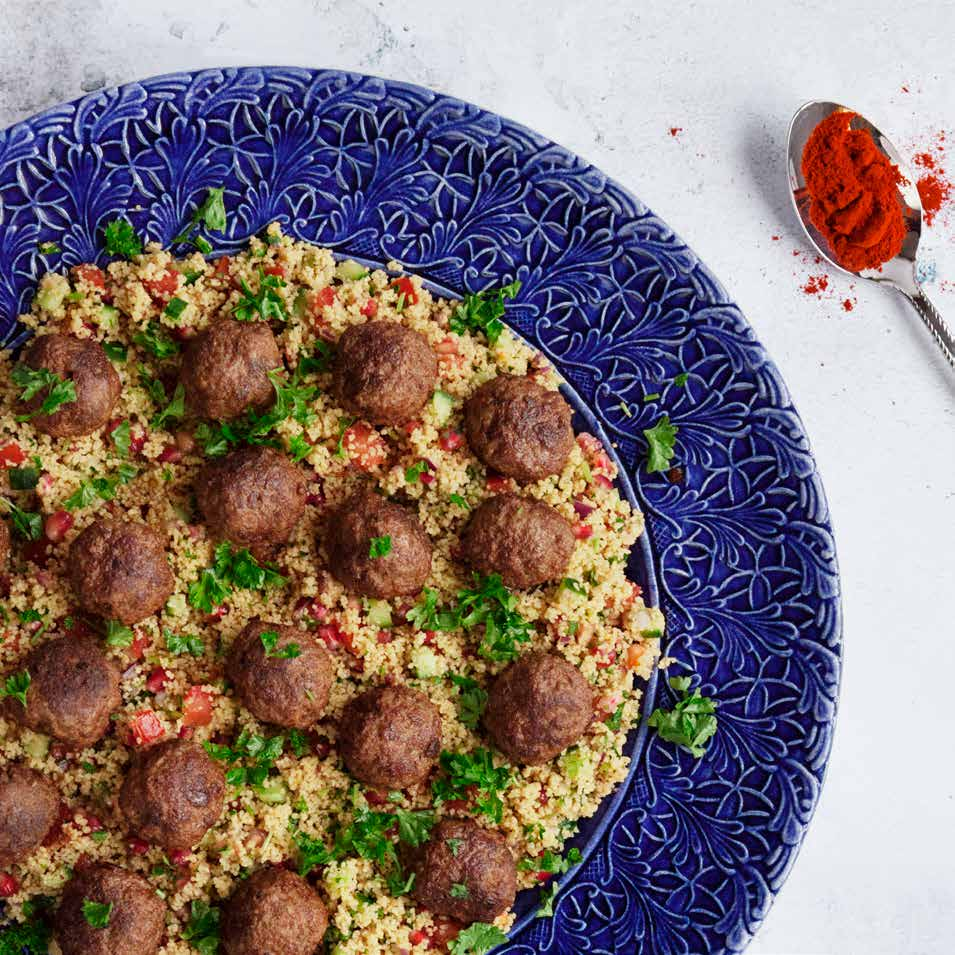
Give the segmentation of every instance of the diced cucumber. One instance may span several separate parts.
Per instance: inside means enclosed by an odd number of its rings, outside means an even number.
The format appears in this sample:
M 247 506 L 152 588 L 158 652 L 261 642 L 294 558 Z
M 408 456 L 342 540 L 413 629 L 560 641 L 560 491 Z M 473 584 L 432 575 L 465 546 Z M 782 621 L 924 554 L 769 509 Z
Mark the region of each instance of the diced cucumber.
M 433 395 L 432 402 L 434 408 L 437 424 L 440 426 L 445 424 L 450 418 L 453 411 L 453 397 L 449 394 L 441 390 L 436 390 Z
M 50 739 L 48 736 L 31 731 L 25 730 L 21 736 L 24 749 L 29 755 L 38 760 L 45 759 L 48 754 L 50 746 Z
M 360 264 L 350 259 L 339 262 L 336 267 L 335 273 L 336 277 L 343 281 L 354 281 L 365 277 L 369 274 L 369 270 Z
M 286 802 L 288 798 L 288 790 L 282 777 L 272 777 L 267 779 L 264 783 L 254 788 L 261 801 L 270 804 L 282 804 Z
M 168 598 L 165 607 L 165 612 L 171 616 L 178 617 L 187 615 L 188 609 L 185 595 L 180 593 L 175 593 Z
M 365 605 L 367 616 L 368 624 L 383 629 L 387 629 L 391 628 L 393 624 L 390 605 L 385 600 L 373 599 L 367 599 Z
M 301 319 L 305 317 L 307 311 L 308 299 L 308 294 L 305 289 L 299 289 L 293 303 L 293 313 L 295 317 Z
M 57 311 L 62 306 L 63 302 L 70 290 L 69 283 L 62 275 L 49 275 L 42 278 L 36 297 L 36 302 L 43 311 Z
M 104 305 L 100 307 L 99 323 L 100 327 L 109 332 L 116 332 L 119 327 L 119 310 L 112 306 Z
M 443 661 L 429 647 L 421 646 L 414 649 L 411 654 L 411 662 L 418 677 L 422 679 L 426 679 L 440 675 L 443 671 Z

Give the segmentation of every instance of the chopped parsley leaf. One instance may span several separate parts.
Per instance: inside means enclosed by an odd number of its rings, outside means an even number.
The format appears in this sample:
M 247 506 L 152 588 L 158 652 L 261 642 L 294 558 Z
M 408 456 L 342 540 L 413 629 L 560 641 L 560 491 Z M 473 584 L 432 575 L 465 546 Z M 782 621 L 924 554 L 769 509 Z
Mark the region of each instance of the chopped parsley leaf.
M 449 494 L 449 500 L 454 504 L 464 509 L 469 509 L 469 505 L 465 498 L 461 495 L 456 493 Z
M 484 333 L 490 345 L 495 345 L 505 327 L 501 319 L 505 312 L 505 301 L 516 296 L 521 286 L 520 281 L 516 281 L 497 289 L 488 289 L 477 293 L 465 295 L 461 303 L 455 310 L 450 319 L 450 329 L 457 334 L 465 334 L 470 331 L 480 331 Z
M 288 450 L 292 456 L 292 460 L 296 462 L 303 460 L 312 451 L 312 446 L 305 438 L 303 434 L 296 434 L 289 439 L 288 446 Z
M 211 613 L 214 607 L 223 603 L 233 592 L 234 588 L 260 590 L 275 586 L 284 586 L 287 581 L 271 563 L 260 564 L 247 549 L 233 550 L 232 545 L 224 541 L 215 547 L 213 565 L 202 570 L 198 579 L 189 586 L 188 599 L 191 606 L 205 613 Z
M 43 532 L 43 518 L 41 514 L 34 512 L 28 512 L 21 509 L 14 503 L 4 499 L 8 509 L 13 527 L 24 539 L 34 541 L 39 540 Z
M 104 229 L 104 241 L 107 254 L 128 258 L 142 253 L 143 249 L 142 242 L 130 223 L 124 219 L 116 219 L 107 223 Z
M 297 757 L 301 758 L 305 756 L 310 752 L 311 748 L 308 738 L 301 730 L 294 728 L 289 730 L 288 739 L 290 746 Z
M 457 858 L 460 848 L 463 843 L 463 840 L 459 838 L 446 838 L 445 842 L 451 853 L 452 857 Z
M 203 640 L 197 636 L 188 634 L 180 635 L 174 634 L 167 627 L 163 632 L 167 650 L 174 655 L 188 654 L 195 657 L 202 656 L 205 650 L 205 645 Z
M 372 537 L 370 541 L 368 555 L 370 559 L 379 559 L 386 556 L 391 553 L 392 547 L 392 541 L 390 535 L 383 535 L 385 536 Z
M 674 385 L 681 388 L 686 386 L 689 377 L 689 373 L 683 372 L 676 376 L 673 380 Z
M 127 347 L 119 343 L 103 341 L 102 344 L 103 349 L 109 359 L 113 361 L 126 362 L 128 352 Z
M 625 703 L 621 702 L 616 708 L 613 713 L 604 720 L 606 726 L 613 731 L 618 731 L 621 727 Z
M 679 428 L 671 424 L 668 414 L 664 414 L 653 428 L 642 430 L 649 444 L 649 450 L 647 464 L 647 473 L 654 473 L 664 471 L 669 469 L 674 451 L 675 439 L 678 433 Z
M 492 751 L 480 747 L 469 753 L 456 753 L 445 750 L 441 753 L 439 764 L 447 775 L 434 781 L 432 789 L 435 804 L 439 805 L 450 800 L 469 800 L 469 790 L 473 787 L 477 790 L 475 803 L 476 811 L 500 824 L 504 805 L 499 795 L 511 785 L 512 777 L 510 768 L 506 766 L 494 767 Z
M 106 928 L 109 923 L 113 907 L 112 903 L 106 904 L 93 901 L 85 898 L 82 904 L 82 913 L 87 923 L 94 928 Z
M 108 501 L 114 499 L 119 486 L 129 483 L 138 473 L 137 467 L 123 461 L 112 475 L 98 477 L 82 482 L 78 489 L 64 501 L 64 507 L 71 511 L 87 507 L 98 499 Z
M 164 428 L 168 422 L 178 421 L 183 418 L 185 414 L 185 396 L 183 383 L 179 382 L 176 386 L 172 399 L 169 402 L 151 421 L 151 426 L 155 429 Z
M 133 335 L 133 342 L 157 358 L 161 360 L 171 357 L 179 352 L 179 345 L 173 340 L 159 323 L 155 321 L 150 321 L 145 329 Z
M 56 243 L 51 241 L 38 244 L 38 252 L 43 255 L 56 254 L 62 252 L 61 247 Z
M 38 415 L 50 415 L 63 405 L 73 403 L 77 400 L 75 384 L 72 380 L 65 379 L 45 368 L 34 369 L 22 364 L 16 364 L 11 373 L 11 380 L 22 390 L 18 398 L 21 402 L 28 402 L 46 388 L 46 393 L 40 406 L 31 412 L 17 416 L 16 420 L 20 422 L 29 420 Z
M 6 678 L 2 688 L 0 688 L 0 698 L 5 697 L 9 697 L 18 700 L 25 709 L 27 705 L 27 694 L 31 681 L 30 673 L 26 670 L 22 670 L 12 674 Z
M 498 928 L 490 923 L 474 922 L 462 931 L 449 943 L 448 948 L 449 955 L 484 955 L 492 949 L 508 941 L 507 936 Z
M 460 722 L 472 730 L 476 730 L 478 726 L 486 705 L 488 696 L 487 692 L 473 679 L 455 674 L 450 674 L 451 681 L 459 690 L 457 705 L 458 715 Z
M 574 578 L 563 578 L 562 583 L 562 587 L 578 595 L 586 597 L 589 594 L 587 588 L 578 580 Z
M 201 955 L 215 955 L 219 951 L 220 931 L 220 910 L 200 900 L 192 900 L 190 910 L 190 918 L 182 933 L 183 940 L 188 941 Z
M 232 310 L 235 318 L 240 321 L 254 321 L 257 317 L 266 322 L 274 320 L 283 322 L 288 321 L 284 301 L 277 290 L 286 286 L 286 282 L 277 275 L 267 275 L 259 268 L 259 289 L 254 294 L 244 279 L 240 279 L 243 296 Z
M 181 232 L 172 239 L 173 244 L 188 242 L 192 242 L 202 254 L 207 255 L 212 251 L 212 247 L 206 238 L 197 232 L 202 226 L 211 231 L 224 232 L 226 227 L 226 213 L 224 199 L 225 187 L 216 187 L 208 189 L 205 200 L 198 206 L 189 222 Z
M 691 677 L 674 677 L 669 680 L 670 687 L 682 695 L 671 711 L 661 708 L 654 709 L 647 723 L 666 741 L 676 743 L 698 758 L 704 754 L 707 743 L 717 730 L 717 701 L 701 695 L 698 689 L 690 690 Z
M 465 899 L 469 897 L 469 891 L 466 885 L 462 883 L 452 883 L 449 894 L 452 898 Z
M 131 437 L 131 425 L 129 420 L 124 420 L 110 432 L 110 437 L 114 445 L 121 456 L 128 457 L 130 449 Z
M 421 475 L 429 470 L 428 463 L 424 461 L 420 461 L 408 467 L 405 471 L 405 479 L 406 483 L 411 484 L 417 483 Z
M 301 649 L 298 643 L 289 643 L 278 649 L 276 649 L 279 638 L 277 631 L 268 630 L 260 632 L 260 641 L 265 651 L 266 658 L 287 659 L 293 659 L 301 656 Z

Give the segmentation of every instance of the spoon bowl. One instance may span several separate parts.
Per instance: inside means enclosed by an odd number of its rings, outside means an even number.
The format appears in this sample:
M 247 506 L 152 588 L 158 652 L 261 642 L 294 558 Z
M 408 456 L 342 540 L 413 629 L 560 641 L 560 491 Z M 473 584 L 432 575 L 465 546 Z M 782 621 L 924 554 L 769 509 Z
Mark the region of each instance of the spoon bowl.
M 955 338 L 937 310 L 926 296 L 919 282 L 917 272 L 917 251 L 921 235 L 923 211 L 915 177 L 890 139 L 868 120 L 849 108 L 837 103 L 824 101 L 810 101 L 798 109 L 790 125 L 787 147 L 787 170 L 791 197 L 795 211 L 813 247 L 832 267 L 849 275 L 887 285 L 902 293 L 913 305 L 951 365 L 955 368 Z M 810 199 L 802 171 L 802 155 L 809 137 L 818 124 L 832 114 L 840 111 L 854 114 L 850 124 L 850 128 L 868 130 L 876 146 L 898 169 L 902 177 L 899 189 L 906 232 L 901 249 L 897 255 L 879 268 L 854 271 L 847 269 L 836 260 L 826 240 L 813 225 L 809 215 Z

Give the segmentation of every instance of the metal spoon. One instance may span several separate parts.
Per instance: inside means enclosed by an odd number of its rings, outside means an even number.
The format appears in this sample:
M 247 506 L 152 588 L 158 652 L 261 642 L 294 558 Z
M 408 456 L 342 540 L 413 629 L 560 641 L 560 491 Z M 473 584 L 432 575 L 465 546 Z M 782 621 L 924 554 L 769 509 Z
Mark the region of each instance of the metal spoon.
M 790 126 L 787 149 L 787 166 L 793 204 L 812 245 L 833 267 L 852 275 L 890 286 L 903 294 L 913 305 L 951 365 L 955 368 L 955 337 L 938 311 L 925 295 L 917 276 L 916 259 L 922 224 L 922 207 L 915 178 L 902 159 L 892 142 L 866 119 L 857 114 L 851 122 L 852 128 L 869 130 L 878 149 L 899 169 L 904 179 L 899 187 L 903 204 L 903 215 L 907 230 L 901 250 L 895 258 L 883 264 L 881 269 L 867 269 L 857 272 L 846 269 L 835 260 L 826 241 L 815 228 L 809 218 L 809 196 L 801 169 L 802 154 L 809 136 L 818 123 L 836 111 L 855 112 L 837 103 L 811 100 L 796 112 Z

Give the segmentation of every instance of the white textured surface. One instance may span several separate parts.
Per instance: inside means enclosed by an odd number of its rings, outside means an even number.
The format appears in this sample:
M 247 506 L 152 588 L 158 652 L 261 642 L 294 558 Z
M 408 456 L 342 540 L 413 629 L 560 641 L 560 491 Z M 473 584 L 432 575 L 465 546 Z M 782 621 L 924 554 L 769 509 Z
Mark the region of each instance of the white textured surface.
M 630 188 L 683 235 L 725 283 L 780 366 L 812 437 L 833 511 L 843 575 L 846 625 L 846 662 L 841 711 L 830 771 L 817 817 L 789 881 L 750 951 L 753 955 L 949 955 L 955 935 L 955 712 L 950 685 L 955 662 L 955 374 L 944 365 L 908 307 L 885 292 L 832 280 L 827 298 L 810 297 L 798 290 L 810 270 L 792 251 L 802 247 L 784 188 L 781 152 L 789 116 L 801 101 L 815 97 L 840 100 L 866 113 L 906 149 L 925 143 L 948 124 L 951 172 L 955 174 L 955 74 L 951 57 L 955 4 L 948 2 L 841 2 L 672 4 L 606 0 L 602 3 L 484 0 L 273 2 L 266 0 L 156 0 L 152 3 L 40 0 L 0 0 L 0 127 L 89 89 L 179 69 L 238 64 L 282 63 L 355 69 L 429 85 L 522 121 L 585 156 Z M 955 321 L 955 210 L 926 235 L 924 260 L 936 264 L 935 298 L 950 322 Z M 857 303 L 849 313 L 840 304 L 847 295 Z

